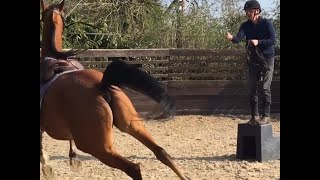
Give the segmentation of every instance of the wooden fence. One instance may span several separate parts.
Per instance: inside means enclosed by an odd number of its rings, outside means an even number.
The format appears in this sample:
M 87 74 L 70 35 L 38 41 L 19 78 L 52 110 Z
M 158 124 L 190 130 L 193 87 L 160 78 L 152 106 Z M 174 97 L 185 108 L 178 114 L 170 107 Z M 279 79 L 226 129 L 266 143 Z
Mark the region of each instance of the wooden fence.
M 225 50 L 203 49 L 90 49 L 77 57 L 86 68 L 91 68 L 103 71 L 110 62 L 110 57 L 126 57 L 127 62 L 135 65 L 163 82 L 166 85 L 168 92 L 176 98 L 177 114 L 205 114 L 220 113 L 224 114 L 237 113 L 249 113 L 249 100 L 247 96 L 247 90 L 246 81 L 247 77 L 246 54 L 244 50 Z M 280 113 L 280 57 L 278 52 L 275 61 L 275 67 L 272 87 L 272 99 L 273 103 L 271 109 L 273 113 Z M 156 103 L 139 93 L 126 90 L 139 112 L 147 112 L 156 106 Z

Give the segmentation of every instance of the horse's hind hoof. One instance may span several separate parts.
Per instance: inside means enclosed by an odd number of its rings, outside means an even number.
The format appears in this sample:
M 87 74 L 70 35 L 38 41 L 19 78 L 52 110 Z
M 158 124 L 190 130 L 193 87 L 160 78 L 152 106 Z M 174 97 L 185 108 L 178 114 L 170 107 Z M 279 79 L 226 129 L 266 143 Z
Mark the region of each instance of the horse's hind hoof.
M 70 170 L 74 172 L 79 172 L 81 169 L 82 165 L 81 161 L 76 159 L 72 159 L 71 161 L 70 159 Z
M 54 172 L 52 167 L 48 165 L 44 165 L 42 168 L 43 175 L 45 179 L 53 179 L 54 177 Z

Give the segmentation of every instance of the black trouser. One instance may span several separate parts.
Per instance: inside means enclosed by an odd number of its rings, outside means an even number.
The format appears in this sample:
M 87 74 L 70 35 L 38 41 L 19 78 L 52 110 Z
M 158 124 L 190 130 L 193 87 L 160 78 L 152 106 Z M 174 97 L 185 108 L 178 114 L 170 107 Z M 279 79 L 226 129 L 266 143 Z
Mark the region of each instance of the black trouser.
M 248 65 L 249 69 L 248 80 L 249 94 L 251 111 L 251 115 L 254 116 L 259 116 L 258 107 L 258 90 L 261 92 L 263 112 L 262 116 L 265 116 L 270 117 L 271 96 L 271 90 L 270 88 L 273 76 L 274 66 L 274 58 L 270 58 L 272 59 L 268 59 L 262 63 L 258 63 L 255 60 L 249 61 Z

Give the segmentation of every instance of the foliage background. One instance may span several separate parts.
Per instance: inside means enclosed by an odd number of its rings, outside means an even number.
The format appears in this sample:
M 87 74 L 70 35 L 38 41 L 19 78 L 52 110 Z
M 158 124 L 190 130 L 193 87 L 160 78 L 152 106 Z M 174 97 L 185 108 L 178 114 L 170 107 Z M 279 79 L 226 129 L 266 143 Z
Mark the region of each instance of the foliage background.
M 226 31 L 236 34 L 240 25 L 246 18 L 243 10 L 244 0 L 190 0 L 185 2 L 183 11 L 179 11 L 179 4 L 178 0 L 172 0 L 171 5 L 166 5 L 160 0 L 65 0 L 65 21 L 66 27 L 64 33 L 64 48 L 70 48 L 115 49 L 128 48 L 132 49 L 139 48 L 174 48 L 178 47 L 187 48 L 196 48 L 201 49 L 206 48 L 223 49 L 230 48 L 234 49 L 243 47 L 243 42 L 238 45 L 226 41 Z M 277 42 L 276 47 L 280 49 L 280 0 L 272 0 L 276 7 L 269 12 L 264 11 L 262 6 L 262 15 L 272 20 L 277 34 Z M 60 0 L 46 0 L 47 3 L 60 2 Z M 180 37 L 181 46 L 179 47 L 176 39 Z M 180 33 L 181 37 L 176 35 Z

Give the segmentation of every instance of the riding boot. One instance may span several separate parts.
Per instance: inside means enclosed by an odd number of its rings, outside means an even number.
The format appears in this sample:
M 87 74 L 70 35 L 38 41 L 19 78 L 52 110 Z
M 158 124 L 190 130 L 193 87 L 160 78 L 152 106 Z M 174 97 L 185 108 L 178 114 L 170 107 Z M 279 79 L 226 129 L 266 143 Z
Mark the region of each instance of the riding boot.
M 259 126 L 260 125 L 268 124 L 270 120 L 270 105 L 272 105 L 268 102 L 264 102 L 263 105 L 263 113 L 262 117 L 258 122 Z
M 263 105 L 263 116 L 271 117 L 270 116 L 270 109 L 271 103 L 267 102 L 264 102 Z
M 248 123 L 251 124 L 256 124 L 259 119 L 258 104 L 257 102 L 251 101 L 250 104 L 251 114 L 251 118 Z

